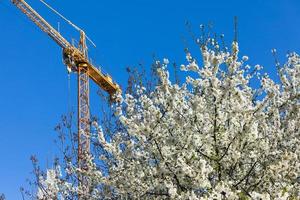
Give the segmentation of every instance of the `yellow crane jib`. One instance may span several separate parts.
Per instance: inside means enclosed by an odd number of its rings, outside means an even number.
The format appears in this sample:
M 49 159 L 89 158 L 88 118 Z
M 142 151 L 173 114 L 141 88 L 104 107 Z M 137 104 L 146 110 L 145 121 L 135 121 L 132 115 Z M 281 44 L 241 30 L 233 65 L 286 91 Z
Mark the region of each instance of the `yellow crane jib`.
M 116 92 L 122 92 L 118 84 L 114 83 L 109 75 L 103 73 L 97 68 L 90 63 L 87 57 L 85 48 L 80 49 L 80 50 L 76 47 L 70 44 L 65 38 L 34 10 L 26 1 L 22 0 L 12 0 L 13 4 L 17 7 L 32 21 L 44 32 L 54 40 L 63 50 L 63 60 L 65 65 L 73 72 L 78 72 L 78 68 L 79 64 L 86 64 L 82 66 L 87 67 L 87 72 L 90 78 L 101 88 L 107 92 L 112 97 Z M 84 33 L 80 36 L 85 37 Z M 81 46 L 85 46 L 85 44 L 81 44 Z

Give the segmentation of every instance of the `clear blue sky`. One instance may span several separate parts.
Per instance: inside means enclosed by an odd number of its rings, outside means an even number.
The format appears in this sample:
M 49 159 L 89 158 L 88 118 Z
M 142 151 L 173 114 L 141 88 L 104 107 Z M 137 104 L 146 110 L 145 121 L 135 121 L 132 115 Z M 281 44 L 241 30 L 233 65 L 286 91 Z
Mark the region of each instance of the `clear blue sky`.
M 125 66 L 136 65 L 141 62 L 147 64 L 151 62 L 153 52 L 160 58 L 166 57 L 180 64 L 184 62 L 184 57 L 182 37 L 190 38 L 185 26 L 185 21 L 189 19 L 195 31 L 202 24 L 212 21 L 216 32 L 224 33 L 228 43 L 233 37 L 233 16 L 239 16 L 239 40 L 242 53 L 249 56 L 251 64 L 262 64 L 267 71 L 274 74 L 274 64 L 270 49 L 276 47 L 282 60 L 288 50 L 299 51 L 300 33 L 300 0 L 236 0 L 232 1 L 212 0 L 208 1 L 192 0 L 117 0 L 101 1 L 83 0 L 62 1 L 48 0 L 49 4 L 56 8 L 76 24 L 84 29 L 99 47 L 91 53 L 94 59 L 100 64 L 122 85 L 126 85 L 126 77 Z M 50 162 L 57 149 L 53 142 L 55 136 L 53 128 L 59 121 L 61 115 L 67 113 L 67 76 L 65 68 L 61 61 L 61 49 L 43 33 L 7 0 L 0 0 L 0 38 L 1 42 L 0 53 L 1 60 L 0 65 L 1 72 L 0 79 L 0 155 L 1 159 L 0 170 L 0 192 L 5 193 L 8 199 L 21 199 L 19 187 L 25 184 L 25 179 L 30 178 L 31 164 L 29 157 L 33 154 L 37 155 L 42 165 L 46 166 L 47 158 Z M 30 4 L 55 26 L 59 20 L 54 14 L 50 12 L 37 0 L 27 0 Z M 71 28 L 65 24 L 61 24 L 61 31 L 69 36 Z M 72 103 L 75 107 L 75 87 L 73 84 L 72 89 Z M 92 104 L 97 105 L 99 99 L 96 95 L 92 95 Z M 95 106 L 93 113 L 98 114 L 100 109 Z M 78 37 L 73 31 L 73 37 Z

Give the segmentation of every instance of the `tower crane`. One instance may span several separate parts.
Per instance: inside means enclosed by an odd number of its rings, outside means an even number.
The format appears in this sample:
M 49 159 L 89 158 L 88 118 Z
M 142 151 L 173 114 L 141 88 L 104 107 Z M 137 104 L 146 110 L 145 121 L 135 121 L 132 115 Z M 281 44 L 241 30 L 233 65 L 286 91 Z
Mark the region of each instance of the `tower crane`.
M 69 72 L 77 73 L 78 79 L 77 78 L 78 84 L 78 163 L 79 167 L 83 166 L 86 153 L 90 153 L 90 123 L 89 90 L 89 79 L 92 79 L 98 86 L 109 94 L 112 100 L 115 94 L 121 92 L 119 85 L 115 83 L 109 75 L 103 73 L 90 62 L 88 58 L 87 51 L 86 38 L 85 32 L 80 29 L 80 39 L 78 47 L 70 43 L 55 29 L 42 17 L 24 0 L 12 0 L 12 3 L 19 9 L 33 22 L 44 32 L 50 37 L 62 48 L 63 52 L 63 60 Z

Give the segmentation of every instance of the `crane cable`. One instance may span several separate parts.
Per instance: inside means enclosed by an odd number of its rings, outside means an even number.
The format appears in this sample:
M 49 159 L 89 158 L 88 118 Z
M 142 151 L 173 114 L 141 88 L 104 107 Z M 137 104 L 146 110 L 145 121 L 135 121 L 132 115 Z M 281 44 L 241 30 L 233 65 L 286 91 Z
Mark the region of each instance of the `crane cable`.
M 67 110 L 68 114 L 71 114 L 72 110 L 71 105 L 71 75 L 70 73 L 66 73 L 68 74 L 68 86 L 67 99 L 68 103 L 67 101 Z
M 52 11 L 64 20 L 70 25 L 78 31 L 81 32 L 81 31 L 84 32 L 83 30 L 76 25 L 74 24 L 69 20 L 61 14 L 56 10 L 53 8 L 43 0 L 40 0 L 40 2 L 41 2 Z M 96 48 L 96 44 L 86 35 L 85 36 L 90 43 Z

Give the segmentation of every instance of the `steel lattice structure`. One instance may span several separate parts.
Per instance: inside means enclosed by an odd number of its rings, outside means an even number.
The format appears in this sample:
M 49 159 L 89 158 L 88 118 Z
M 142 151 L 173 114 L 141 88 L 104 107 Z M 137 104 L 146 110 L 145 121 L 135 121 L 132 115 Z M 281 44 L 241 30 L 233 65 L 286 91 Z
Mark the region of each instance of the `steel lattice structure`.
M 69 71 L 77 73 L 78 77 L 78 166 L 83 169 L 85 169 L 85 155 L 90 153 L 90 121 L 89 86 L 89 79 L 92 79 L 96 84 L 110 95 L 111 99 L 113 99 L 113 97 L 116 93 L 121 92 L 119 85 L 113 82 L 111 77 L 108 75 L 103 73 L 89 62 L 87 55 L 86 38 L 84 31 L 80 30 L 80 40 L 78 48 L 72 45 L 57 31 L 44 19 L 24 0 L 12 0 L 13 4 L 18 8 L 32 21 L 44 32 L 54 40 L 63 50 L 63 57 L 64 63 L 67 67 Z M 81 180 L 85 180 L 82 177 Z

